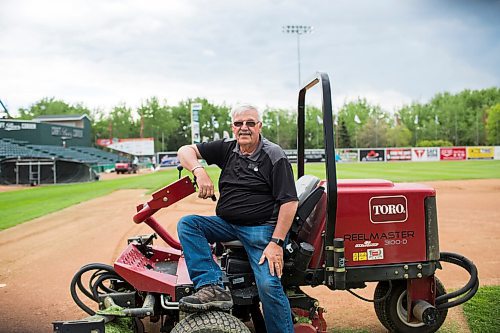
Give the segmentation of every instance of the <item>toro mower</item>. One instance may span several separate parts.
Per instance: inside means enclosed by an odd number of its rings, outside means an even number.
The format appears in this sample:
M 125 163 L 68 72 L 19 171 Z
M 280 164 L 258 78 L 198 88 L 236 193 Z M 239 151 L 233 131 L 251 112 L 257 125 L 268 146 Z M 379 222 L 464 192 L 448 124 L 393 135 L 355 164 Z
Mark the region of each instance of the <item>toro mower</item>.
M 367 282 L 377 282 L 373 300 L 375 312 L 382 325 L 392 332 L 436 332 L 446 319 L 448 308 L 464 303 L 476 294 L 479 284 L 476 266 L 464 256 L 446 252 L 440 252 L 435 190 L 429 186 L 374 179 L 360 180 L 337 180 L 336 171 L 332 107 L 329 77 L 319 72 L 316 77 L 300 90 L 298 102 L 298 179 L 296 183 L 299 205 L 285 250 L 285 265 L 282 282 L 292 308 L 295 332 L 312 333 L 326 333 L 328 329 L 323 315 L 324 311 L 318 301 L 304 292 L 302 286 L 325 286 L 331 290 L 345 290 L 357 296 L 355 289 L 365 288 Z M 53 322 L 54 332 L 100 333 L 105 332 L 145 332 L 144 323 L 151 325 L 161 332 L 266 332 L 253 274 L 244 249 L 238 240 L 214 245 L 214 258 L 225 272 L 225 283 L 232 294 L 234 305 L 229 311 L 212 311 L 190 314 L 179 311 L 179 299 L 195 292 L 186 267 L 181 245 L 153 217 L 154 213 L 179 201 L 195 192 L 195 183 L 187 176 L 182 178 L 179 168 L 179 180 L 153 193 L 151 200 L 138 206 L 133 219 L 135 223 L 146 223 L 155 232 L 151 235 L 132 238 L 112 266 L 101 264 L 90 264 L 82 267 L 75 275 L 70 286 L 71 294 L 77 305 L 90 316 L 83 320 Z M 319 83 L 322 94 L 323 127 L 326 158 L 326 180 L 309 175 L 304 175 L 305 102 L 306 92 Z M 464 287 L 448 294 L 435 275 L 437 269 L 441 269 L 441 261 L 457 265 L 469 272 L 470 278 Z M 95 310 L 79 298 L 83 294 L 98 305 Z M 153 245 L 153 241 L 158 235 L 168 246 Z

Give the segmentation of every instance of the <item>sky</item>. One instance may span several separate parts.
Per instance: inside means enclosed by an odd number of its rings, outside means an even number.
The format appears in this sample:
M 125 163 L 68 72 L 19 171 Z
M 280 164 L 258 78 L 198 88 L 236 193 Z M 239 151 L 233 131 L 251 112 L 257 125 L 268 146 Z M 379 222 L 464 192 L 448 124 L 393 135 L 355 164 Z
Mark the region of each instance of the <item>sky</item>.
M 348 101 L 364 98 L 390 112 L 405 104 L 427 101 L 437 93 L 446 91 L 454 93 L 467 89 L 479 89 L 500 86 L 500 1 L 432 0 L 361 0 L 331 1 L 261 0 L 245 1 L 223 0 L 44 0 L 0 0 L 0 98 L 14 117 L 19 108 L 26 108 L 45 97 L 61 99 L 71 104 L 82 103 L 89 108 L 108 112 L 116 105 L 138 106 L 148 98 L 155 96 L 172 105 L 188 98 L 203 97 L 216 104 L 252 103 L 260 107 L 296 108 L 299 85 L 298 48 L 300 52 L 300 71 L 302 84 L 319 71 L 330 75 L 333 102 L 336 109 Z M 313 27 L 313 33 L 301 35 L 299 48 L 297 35 L 282 32 L 285 25 L 304 25 Z M 315 92 L 310 95 L 312 105 L 319 99 Z

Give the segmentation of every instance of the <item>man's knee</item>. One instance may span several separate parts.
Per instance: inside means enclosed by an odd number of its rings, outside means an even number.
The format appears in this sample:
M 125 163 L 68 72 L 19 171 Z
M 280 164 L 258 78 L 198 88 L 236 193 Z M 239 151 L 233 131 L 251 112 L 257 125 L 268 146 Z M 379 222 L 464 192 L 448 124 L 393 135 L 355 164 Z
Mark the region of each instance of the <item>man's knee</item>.
M 257 283 L 258 287 L 260 293 L 264 295 L 273 294 L 282 291 L 282 287 L 281 282 L 276 276 L 274 277 L 273 278 L 272 276 L 268 278 L 258 279 Z
M 177 225 L 177 231 L 179 235 L 183 234 L 186 230 L 193 227 L 197 225 L 197 215 L 186 215 L 188 216 L 183 216 L 179 221 Z

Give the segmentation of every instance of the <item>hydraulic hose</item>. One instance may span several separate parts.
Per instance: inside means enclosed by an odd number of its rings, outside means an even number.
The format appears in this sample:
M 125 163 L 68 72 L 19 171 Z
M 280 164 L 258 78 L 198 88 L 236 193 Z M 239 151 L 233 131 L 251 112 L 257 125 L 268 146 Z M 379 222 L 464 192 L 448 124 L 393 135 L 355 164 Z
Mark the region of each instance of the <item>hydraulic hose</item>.
M 464 303 L 472 298 L 478 290 L 479 285 L 478 272 L 476 267 L 472 261 L 461 255 L 448 252 L 440 252 L 440 261 L 446 262 L 460 266 L 469 272 L 470 278 L 466 285 L 458 290 L 440 296 L 436 298 L 436 308 L 441 309 L 447 309 Z M 453 298 L 457 298 L 450 302 L 449 300 Z
M 86 296 L 90 299 L 98 303 L 98 289 L 105 280 L 114 278 L 122 280 L 122 278 L 117 274 L 112 266 L 98 263 L 84 265 L 74 276 L 70 285 L 70 293 L 75 303 L 84 311 L 91 316 L 95 315 L 95 311 L 90 308 L 82 302 L 77 293 L 76 287 Z M 90 279 L 89 286 L 90 291 L 83 286 L 82 279 L 84 273 L 95 270 Z
M 94 284 L 92 286 L 92 293 L 94 297 L 94 300 L 99 300 L 99 288 L 104 291 L 108 293 L 112 292 L 114 291 L 110 289 L 104 286 L 103 287 L 103 282 L 106 280 L 112 279 L 117 277 L 116 273 L 110 273 L 108 274 L 101 274 Z

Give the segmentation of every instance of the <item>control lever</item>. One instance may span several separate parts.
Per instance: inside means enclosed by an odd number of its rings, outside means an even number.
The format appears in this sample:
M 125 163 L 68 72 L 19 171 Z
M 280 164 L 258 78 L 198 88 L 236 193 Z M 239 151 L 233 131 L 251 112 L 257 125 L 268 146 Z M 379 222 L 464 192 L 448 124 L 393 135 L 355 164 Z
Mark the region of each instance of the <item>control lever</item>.
M 178 173 L 178 179 L 181 179 L 181 173 L 183 169 L 183 166 L 179 164 L 177 167 Z
M 146 257 L 149 259 L 150 258 L 153 256 L 153 252 L 149 247 L 149 246 L 152 242 L 154 238 L 155 240 L 157 237 L 156 233 L 152 233 L 146 241 L 139 240 L 140 245 L 137 245 L 137 249 Z
M 193 182 L 196 188 L 197 186 L 198 190 L 200 188 L 198 187 L 196 179 L 197 179 L 196 176 L 192 175 L 194 176 Z M 215 202 L 217 199 L 215 195 L 215 194 L 210 197 L 212 200 L 213 201 Z

